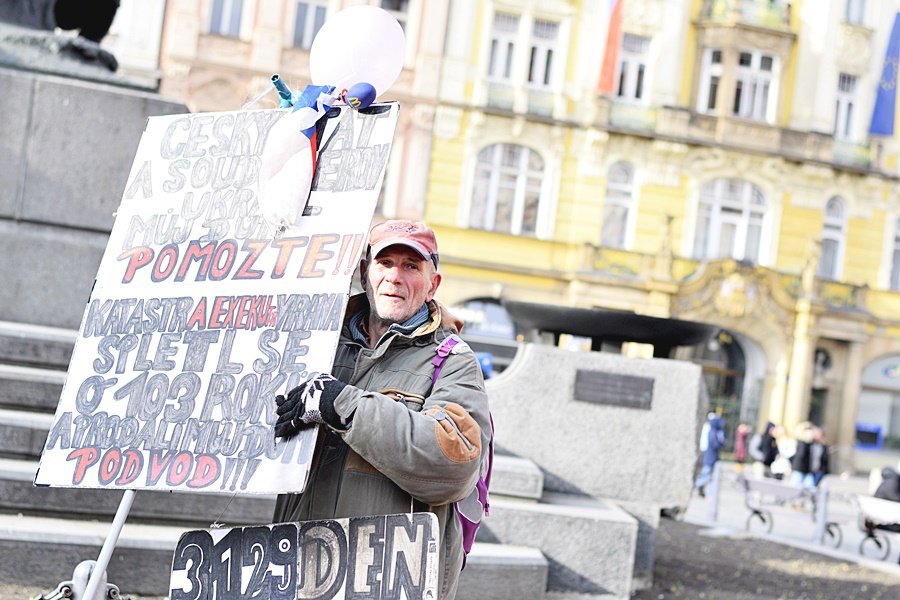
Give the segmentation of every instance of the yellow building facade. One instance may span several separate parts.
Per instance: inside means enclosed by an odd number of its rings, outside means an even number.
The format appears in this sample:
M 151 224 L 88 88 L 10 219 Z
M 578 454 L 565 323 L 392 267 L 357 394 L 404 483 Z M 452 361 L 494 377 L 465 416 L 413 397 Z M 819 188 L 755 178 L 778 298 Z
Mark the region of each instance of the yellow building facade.
M 784 426 L 789 436 L 806 420 L 823 426 L 840 469 L 893 465 L 900 456 L 900 250 L 897 143 L 894 133 L 870 134 L 872 114 L 884 121 L 883 90 L 896 83 L 896 60 L 883 70 L 899 2 L 706 0 L 531 1 L 455 2 L 450 9 L 433 135 L 424 217 L 439 235 L 444 276 L 440 297 L 475 319 L 474 336 L 527 337 L 536 333 L 490 323 L 485 307 L 519 302 L 603 309 L 710 324 L 719 331 L 705 345 L 675 348 L 669 356 L 703 363 L 713 408 L 726 414 L 731 428 L 744 421 L 758 430 L 767 420 Z

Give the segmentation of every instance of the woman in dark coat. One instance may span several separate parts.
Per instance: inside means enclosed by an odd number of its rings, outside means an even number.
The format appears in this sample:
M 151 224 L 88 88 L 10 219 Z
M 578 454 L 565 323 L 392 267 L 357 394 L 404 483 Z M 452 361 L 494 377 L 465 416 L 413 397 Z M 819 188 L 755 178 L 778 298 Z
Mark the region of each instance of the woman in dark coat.
M 776 427 L 774 423 L 768 421 L 760 443 L 760 448 L 763 454 L 763 458 L 762 462 L 766 469 L 766 475 L 770 477 L 770 469 L 772 464 L 779 455 L 775 430 Z

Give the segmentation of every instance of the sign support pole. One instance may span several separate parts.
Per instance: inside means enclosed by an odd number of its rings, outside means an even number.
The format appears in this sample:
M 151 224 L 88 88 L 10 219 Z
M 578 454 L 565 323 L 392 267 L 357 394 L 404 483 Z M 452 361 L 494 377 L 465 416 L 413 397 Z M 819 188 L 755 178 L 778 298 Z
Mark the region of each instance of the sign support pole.
M 76 598 L 76 600 L 93 600 L 101 581 L 105 579 L 105 572 L 125 521 L 133 503 L 136 492 L 132 489 L 126 489 L 119 505 L 109 533 L 105 540 L 86 587 L 83 598 Z

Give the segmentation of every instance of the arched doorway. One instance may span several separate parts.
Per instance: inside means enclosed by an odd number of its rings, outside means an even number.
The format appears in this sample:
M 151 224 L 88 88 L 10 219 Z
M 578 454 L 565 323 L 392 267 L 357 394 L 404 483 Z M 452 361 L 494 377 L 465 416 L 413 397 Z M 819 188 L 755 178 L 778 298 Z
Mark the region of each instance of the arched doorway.
M 759 417 L 761 397 L 765 374 L 765 355 L 761 347 L 753 340 L 735 332 L 721 329 L 705 343 L 693 346 L 687 354 L 678 357 L 701 365 L 709 397 L 709 410 L 725 418 L 726 436 L 726 449 L 733 449 L 734 433 L 738 424 L 744 423 L 755 429 Z
M 746 361 L 744 351 L 733 335 L 721 329 L 718 333 L 704 344 L 696 346 L 692 361 L 701 365 L 709 397 L 709 410 L 724 418 L 725 423 L 728 450 L 733 447 L 733 433 L 741 418 L 741 403 L 744 384 Z

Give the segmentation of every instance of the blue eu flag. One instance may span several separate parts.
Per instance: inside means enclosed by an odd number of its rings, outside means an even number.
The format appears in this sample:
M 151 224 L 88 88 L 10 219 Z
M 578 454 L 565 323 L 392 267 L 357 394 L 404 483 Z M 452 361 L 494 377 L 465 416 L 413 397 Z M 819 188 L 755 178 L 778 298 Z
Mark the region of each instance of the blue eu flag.
M 885 55 L 882 73 L 878 86 L 871 124 L 869 130 L 869 134 L 891 136 L 894 130 L 894 118 L 896 102 L 896 93 L 898 69 L 898 62 L 900 62 L 900 13 L 896 13 L 891 34 Z

